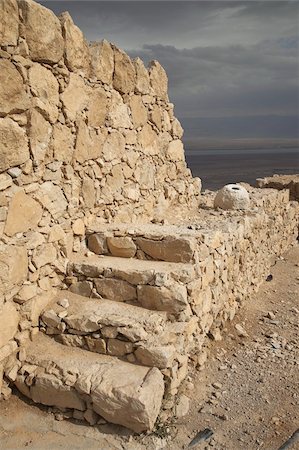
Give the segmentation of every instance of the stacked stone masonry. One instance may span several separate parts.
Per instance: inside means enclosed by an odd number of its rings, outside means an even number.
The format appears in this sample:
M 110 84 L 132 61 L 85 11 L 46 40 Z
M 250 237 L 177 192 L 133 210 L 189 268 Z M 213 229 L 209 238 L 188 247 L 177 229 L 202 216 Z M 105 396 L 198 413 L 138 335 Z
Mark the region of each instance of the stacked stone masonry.
M 67 12 L 58 18 L 46 8 L 30 0 L 0 0 L 0 397 L 9 398 L 12 383 L 26 396 L 38 403 L 57 407 L 77 419 L 87 420 L 91 425 L 103 421 L 119 424 L 138 432 L 152 429 L 159 414 L 168 415 L 190 367 L 199 364 L 207 335 L 213 336 L 262 282 L 275 258 L 295 242 L 298 232 L 298 203 L 290 201 L 288 190 L 249 189 L 251 205 L 248 211 L 217 211 L 212 206 L 212 197 L 200 195 L 200 180 L 193 178 L 185 163 L 181 128 L 167 95 L 167 76 L 158 62 L 154 61 L 146 69 L 140 58 L 132 61 L 124 52 L 108 42 L 88 43 Z

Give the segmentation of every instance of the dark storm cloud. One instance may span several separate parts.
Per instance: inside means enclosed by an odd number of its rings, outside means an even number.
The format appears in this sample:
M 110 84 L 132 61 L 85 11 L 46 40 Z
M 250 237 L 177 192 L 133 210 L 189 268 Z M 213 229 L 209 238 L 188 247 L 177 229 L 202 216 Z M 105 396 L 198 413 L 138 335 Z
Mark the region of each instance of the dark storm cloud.
M 65 10 L 70 12 L 76 24 L 82 29 L 89 40 L 107 39 L 124 49 L 133 57 L 140 56 L 146 63 L 152 59 L 158 59 L 168 72 L 170 96 L 176 107 L 176 114 L 181 117 L 197 117 L 282 116 L 295 116 L 298 112 L 298 25 L 299 5 L 297 1 L 239 1 L 134 1 L 53 1 L 41 2 L 58 14 Z

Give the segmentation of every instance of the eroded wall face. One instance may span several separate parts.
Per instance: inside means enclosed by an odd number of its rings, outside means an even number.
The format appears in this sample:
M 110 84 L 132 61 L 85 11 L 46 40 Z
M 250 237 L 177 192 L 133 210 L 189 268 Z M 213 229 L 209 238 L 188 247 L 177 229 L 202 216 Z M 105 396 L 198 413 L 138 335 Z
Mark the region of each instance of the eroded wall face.
M 125 53 L 106 41 L 88 44 L 82 33 L 73 23 L 67 12 L 58 18 L 48 9 L 30 0 L 0 0 L 0 307 L 4 312 L 0 316 L 11 323 L 0 337 L 0 348 L 6 344 L 17 331 L 18 321 L 18 304 L 29 302 L 35 296 L 61 284 L 65 270 L 65 260 L 72 251 L 78 251 L 85 232 L 85 226 L 96 217 L 102 222 L 143 222 L 162 217 L 167 208 L 180 204 L 196 206 L 200 188 L 200 180 L 193 178 L 186 166 L 181 138 L 183 131 L 173 112 L 173 106 L 169 101 L 167 91 L 167 76 L 158 62 L 153 62 L 147 70 L 140 59 L 132 61 Z

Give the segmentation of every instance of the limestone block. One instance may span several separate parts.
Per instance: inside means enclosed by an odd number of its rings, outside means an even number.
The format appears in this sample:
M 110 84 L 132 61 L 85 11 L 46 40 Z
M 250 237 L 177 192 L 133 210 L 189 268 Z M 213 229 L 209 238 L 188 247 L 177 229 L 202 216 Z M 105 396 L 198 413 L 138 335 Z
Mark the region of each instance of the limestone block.
M 114 53 L 112 48 L 109 42 L 105 40 L 100 41 L 102 42 L 96 43 L 90 43 L 91 63 L 91 76 L 96 78 L 104 83 L 111 85 L 113 76 L 114 68 Z
M 57 254 L 55 246 L 51 243 L 47 243 L 49 244 L 44 244 L 37 247 L 33 253 L 32 260 L 32 261 L 36 268 L 39 268 L 45 266 L 46 264 L 50 264 L 56 261 Z
M 48 210 L 54 219 L 59 218 L 63 214 L 67 207 L 67 202 L 62 190 L 59 186 L 55 185 L 52 182 L 48 181 L 41 185 L 36 195 L 36 197 L 41 204 Z
M 177 284 L 173 284 L 171 287 L 161 286 L 162 287 L 145 285 L 137 287 L 137 293 L 138 301 L 144 308 L 161 311 L 167 311 L 173 313 L 177 313 L 181 311 L 185 310 L 188 304 L 187 297 L 187 291 L 185 286 Z
M 107 352 L 108 354 L 116 356 L 124 356 L 127 354 L 132 353 L 133 349 L 133 346 L 131 342 L 122 341 L 117 339 L 109 339 L 108 341 Z
M 132 258 L 135 256 L 136 250 L 136 246 L 131 238 L 127 237 L 108 237 L 107 240 L 108 249 L 113 256 L 117 256 L 125 258 Z
M 12 339 L 16 333 L 18 329 L 18 324 L 20 319 L 20 315 L 17 311 L 15 307 L 12 302 L 6 302 L 3 307 L 0 307 L 0 348 L 5 346 L 8 342 L 8 341 Z
M 88 336 L 86 336 L 85 339 L 86 342 L 89 350 L 94 352 L 102 354 L 106 354 L 107 349 L 106 348 L 106 341 L 103 339 L 95 339 Z
M 86 176 L 85 176 L 82 183 L 82 194 L 84 202 L 84 207 L 89 208 L 89 209 L 94 207 L 96 199 L 96 194 L 94 185 L 94 181 L 90 178 Z
M 149 66 L 149 70 L 150 84 L 153 90 L 154 95 L 155 95 L 166 101 L 168 101 L 168 81 L 166 73 L 162 66 L 161 66 L 159 62 L 155 60 L 151 62 Z
M 114 159 L 120 159 L 125 153 L 125 140 L 122 134 L 117 131 L 114 131 L 109 134 L 108 135 L 103 146 L 102 154 L 104 159 L 107 161 L 111 161 Z
M 72 229 L 75 235 L 83 236 L 85 233 L 85 228 L 84 221 L 82 219 L 79 219 L 75 220 L 72 226 Z
M 147 159 L 145 157 L 144 159 L 140 159 L 137 164 L 134 175 L 135 179 L 142 189 L 154 189 L 155 185 L 156 165 Z
M 105 236 L 104 236 L 97 233 L 90 235 L 88 238 L 88 249 L 96 254 L 102 255 L 108 253 L 108 249 Z
M 152 110 L 151 111 L 150 115 L 150 119 L 156 126 L 160 131 L 162 128 L 162 111 L 158 105 L 154 105 Z
M 88 108 L 88 124 L 93 127 L 100 127 L 105 125 L 105 121 L 107 116 L 108 108 L 108 97 L 106 91 L 101 87 L 95 88 L 92 90 L 92 94 L 90 97 Z
M 28 143 L 25 130 L 17 125 L 14 121 L 8 118 L 3 118 L 5 119 L 0 119 L 0 156 L 1 154 L 0 163 L 0 172 L 1 172 L 15 166 L 22 164 L 28 160 L 30 156 L 29 152 Z
M 53 127 L 53 131 L 51 143 L 51 148 L 54 154 L 54 159 L 59 161 L 63 161 L 66 163 L 70 163 L 72 160 L 74 149 L 75 138 L 71 131 L 71 129 L 57 122 Z
M 34 297 L 37 293 L 37 286 L 34 284 L 30 284 L 32 285 L 23 285 L 16 297 L 17 302 L 21 304 L 29 300 Z
M 140 238 L 136 239 L 136 244 L 142 251 L 156 260 L 160 260 L 174 262 L 192 262 L 195 248 L 195 244 L 192 240 L 178 237 L 172 237 L 170 236 L 166 238 L 159 241 L 145 238 Z
M 34 96 L 32 103 L 52 124 L 55 123 L 58 117 L 59 90 L 59 86 L 57 81 L 55 77 L 50 70 L 40 64 L 36 63 L 30 67 L 29 72 L 29 82 L 31 90 Z
M 130 98 L 130 103 L 129 101 L 132 116 L 133 124 L 135 128 L 137 128 L 141 127 L 147 123 L 147 117 L 148 119 L 147 110 L 142 101 L 142 99 L 140 95 L 135 95 L 131 97 Z
M 72 284 L 69 289 L 72 292 L 76 294 L 88 297 L 90 297 L 92 293 L 92 283 L 88 281 L 80 281 L 82 282 L 77 282 Z
M 121 302 L 136 300 L 137 296 L 136 287 L 125 281 L 112 278 L 101 278 L 94 281 L 95 286 L 98 293 L 103 298 Z
M 133 62 L 136 73 L 136 84 L 135 88 L 137 93 L 146 94 L 148 94 L 150 89 L 150 83 L 149 74 L 147 70 L 144 65 L 143 61 L 139 58 L 137 58 L 133 60 Z
M 142 130 L 138 132 L 138 143 L 141 148 L 141 150 L 144 154 L 149 155 L 158 155 L 160 152 L 158 141 L 158 136 L 149 124 L 146 124 L 142 129 Z
M 29 139 L 31 152 L 35 161 L 38 163 L 44 161 L 49 145 L 50 140 L 52 131 L 52 128 L 48 121 L 44 119 L 44 118 L 37 110 L 33 109 L 30 113 L 30 118 Z
M 28 109 L 29 105 L 29 98 L 26 91 L 23 79 L 19 72 L 13 63 L 8 60 L 4 59 L 0 59 L 0 115 L 19 113 Z M 5 2 L 1 2 L 0 7 L 1 11 L 1 5 Z M 1 24 L 2 22 L 2 16 L 1 18 Z
M 90 69 L 90 58 L 89 47 L 87 43 L 81 30 L 74 24 L 72 19 L 68 12 L 64 12 L 59 17 L 62 27 L 62 31 L 65 41 L 65 56 L 66 64 L 70 71 L 74 71 L 81 70 L 88 76 Z
M 0 191 L 4 190 L 12 185 L 12 177 L 5 173 L 1 173 L 3 174 L 0 174 Z
M 113 128 L 132 128 L 132 123 L 129 114 L 129 109 L 127 105 L 123 103 L 121 95 L 117 92 L 113 92 L 111 98 L 111 103 L 109 109 L 108 115 L 108 119 L 110 124 Z
M 113 48 L 114 52 L 114 60 L 115 64 L 113 76 L 113 87 L 118 91 L 122 93 L 128 93 L 134 91 L 136 79 L 136 75 L 134 66 L 131 61 L 128 55 L 123 51 L 114 46 Z
M 138 362 L 145 366 L 156 367 L 163 369 L 172 366 L 174 358 L 175 358 L 177 351 L 176 347 L 173 345 L 168 345 L 166 346 L 158 346 L 146 348 L 140 346 L 134 353 Z
M 10 290 L 22 282 L 26 280 L 27 276 L 28 268 L 28 263 L 27 252 L 26 247 L 12 246 L 8 246 L 0 245 L 0 293 L 4 293 Z
M 95 130 L 88 127 L 83 119 L 78 122 L 78 130 L 76 144 L 74 153 L 74 157 L 78 162 L 82 163 L 88 160 L 95 159 L 99 158 L 102 154 L 105 138 L 105 136 L 101 134 L 97 134 Z
M 60 22 L 53 12 L 45 7 L 31 0 L 18 0 L 19 6 L 22 12 L 24 26 L 23 29 L 24 36 L 29 49 L 30 57 L 35 61 L 47 62 L 51 64 L 56 63 L 62 58 L 64 51 L 64 41 L 62 35 Z
M 75 73 L 70 73 L 70 79 L 69 84 L 61 95 L 61 99 L 67 116 L 71 121 L 75 121 L 79 113 L 83 112 L 83 109 L 87 107 L 89 101 L 90 89 L 85 84 L 84 79 Z
M 16 341 L 11 341 L 5 345 L 1 348 L 0 349 L 0 362 L 5 360 L 5 359 L 13 354 L 17 350 L 18 346 Z
M 243 186 L 236 184 L 228 184 L 218 191 L 215 197 L 214 202 L 214 208 L 220 207 L 219 208 L 227 210 L 236 209 L 248 209 L 250 206 L 250 199 L 249 195 L 247 191 Z
M 86 410 L 85 403 L 79 396 L 75 389 L 69 386 L 64 385 L 55 375 L 45 374 L 39 374 L 35 379 L 35 383 L 30 389 L 30 393 L 32 398 L 34 402 L 39 403 L 46 405 L 54 405 L 63 408 L 73 408 L 82 411 Z
M 0 3 L 0 15 L 1 19 L 0 24 L 0 46 L 16 46 L 18 41 L 19 33 L 19 18 L 18 5 L 16 0 L 2 0 Z M 0 81 L 0 85 L 2 84 Z M 2 103 L 0 100 L 0 104 Z
M 172 132 L 173 136 L 178 137 L 176 138 L 181 139 L 183 135 L 183 129 L 178 119 L 176 118 L 175 118 L 172 123 Z
M 175 140 L 171 142 L 170 142 L 167 150 L 166 153 L 167 158 L 171 161 L 184 161 L 184 152 L 183 143 L 179 140 Z
M 36 227 L 42 216 L 42 208 L 40 204 L 22 191 L 18 191 L 13 197 L 9 205 L 8 214 L 4 231 L 8 236 L 12 236 L 19 232 L 24 232 L 28 230 Z

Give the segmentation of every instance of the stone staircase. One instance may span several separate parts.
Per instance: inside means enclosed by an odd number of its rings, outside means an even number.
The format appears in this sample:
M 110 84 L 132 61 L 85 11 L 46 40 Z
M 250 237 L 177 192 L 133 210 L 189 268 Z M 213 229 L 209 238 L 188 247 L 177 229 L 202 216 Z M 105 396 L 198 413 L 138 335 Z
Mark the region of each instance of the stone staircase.
M 88 230 L 86 238 L 88 250 L 84 249 L 68 262 L 66 282 L 70 289 L 55 292 L 40 318 L 40 331 L 27 349 L 15 384 L 22 393 L 39 403 L 73 410 L 73 416 L 88 420 L 92 424 L 102 419 L 125 426 L 137 432 L 152 429 L 162 406 L 163 396 L 175 395 L 188 372 L 188 357 L 195 348 L 199 349 L 202 342 L 198 328 L 198 318 L 193 315 L 190 305 L 190 286 L 198 277 L 195 262 L 196 239 L 193 231 L 185 229 L 187 236 L 178 227 L 142 226 L 132 229 L 132 225 L 113 228 L 101 227 Z

